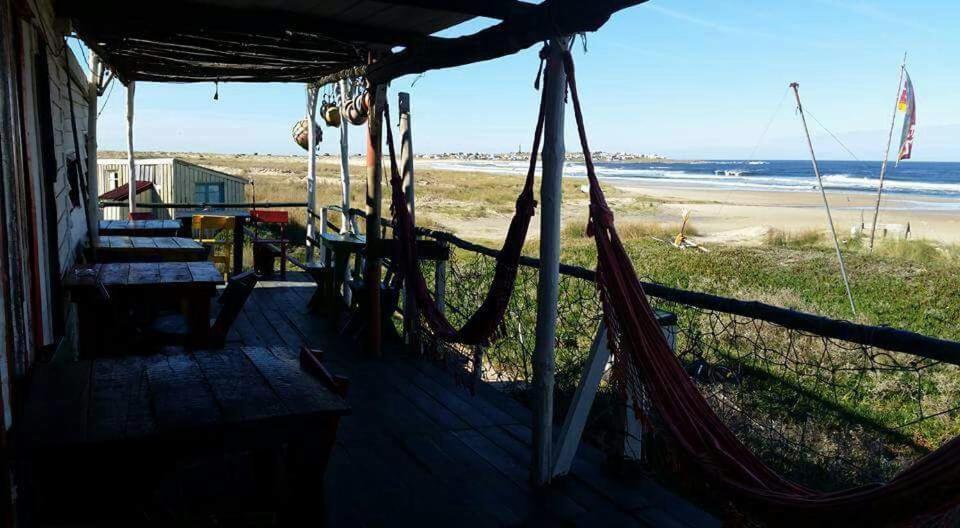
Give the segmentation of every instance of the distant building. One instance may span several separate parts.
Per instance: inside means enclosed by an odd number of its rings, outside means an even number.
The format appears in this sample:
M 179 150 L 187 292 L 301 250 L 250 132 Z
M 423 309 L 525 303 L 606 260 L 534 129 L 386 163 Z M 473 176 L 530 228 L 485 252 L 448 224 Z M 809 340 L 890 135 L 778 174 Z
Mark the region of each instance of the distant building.
M 244 188 L 247 179 L 193 164 L 177 158 L 136 159 L 138 203 L 199 204 L 239 203 L 246 201 Z M 126 201 L 129 176 L 129 167 L 127 159 L 100 159 L 98 163 L 98 179 L 101 201 Z M 128 207 L 101 207 L 101 219 L 123 219 L 128 217 Z M 155 211 L 157 218 L 173 218 L 174 210 L 139 208 L 135 211 Z

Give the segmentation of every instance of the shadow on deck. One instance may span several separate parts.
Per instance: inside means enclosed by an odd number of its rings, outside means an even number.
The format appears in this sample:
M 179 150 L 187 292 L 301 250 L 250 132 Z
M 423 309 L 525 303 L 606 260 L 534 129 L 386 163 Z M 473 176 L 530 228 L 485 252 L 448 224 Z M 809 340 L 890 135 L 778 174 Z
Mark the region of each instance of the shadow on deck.
M 324 363 L 334 373 L 350 377 L 349 401 L 354 413 L 342 419 L 325 481 L 328 526 L 528 525 L 717 526 L 719 521 L 646 478 L 611 477 L 603 468 L 603 455 L 591 448 L 581 447 L 571 475 L 540 491 L 528 484 L 531 449 L 530 412 L 514 400 L 485 385 L 475 397 L 454 382 L 452 375 L 426 361 L 402 358 L 388 348 L 383 359 L 364 358 L 352 342 L 339 336 L 324 318 L 307 313 L 306 305 L 315 288 L 305 277 L 292 273 L 287 282 L 261 281 L 248 302 L 229 339 L 235 344 L 258 346 L 283 345 L 295 350 L 303 343 L 324 350 Z

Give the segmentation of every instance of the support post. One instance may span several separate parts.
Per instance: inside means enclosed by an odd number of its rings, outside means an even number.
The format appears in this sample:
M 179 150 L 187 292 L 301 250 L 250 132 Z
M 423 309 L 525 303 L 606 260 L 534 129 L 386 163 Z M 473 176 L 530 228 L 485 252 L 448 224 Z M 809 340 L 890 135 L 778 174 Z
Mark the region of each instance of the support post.
M 316 181 L 316 122 L 315 118 L 316 112 L 316 101 L 319 90 L 312 84 L 307 84 L 306 103 L 306 118 L 308 122 L 308 163 L 307 186 L 307 206 L 308 212 L 306 229 L 307 233 L 306 252 L 306 259 L 309 264 L 314 262 L 314 247 L 310 239 L 316 239 L 315 219 Z
M 563 54 L 570 44 L 569 36 L 550 40 L 544 73 L 545 118 L 542 157 L 542 174 L 540 208 L 541 221 L 540 248 L 540 263 L 537 293 L 536 337 L 533 361 L 533 452 L 531 474 L 534 485 L 544 485 L 550 482 L 552 474 L 552 432 L 557 306 L 558 302 L 562 175 L 565 158 L 564 133 L 564 107 L 566 76 L 563 67 Z
M 877 196 L 871 229 L 869 244 L 869 251 L 872 252 L 874 246 L 876 229 L 881 201 L 884 181 L 892 138 L 897 112 L 899 105 L 899 101 L 905 70 L 906 52 L 901 65 L 894 106 L 889 130 L 881 167 Z
M 368 248 L 376 247 L 380 240 L 382 161 L 382 109 L 386 99 L 386 85 L 373 85 L 367 95 L 372 98 L 368 115 L 366 205 L 366 242 Z M 364 278 L 368 295 L 368 328 L 366 345 L 367 353 L 378 357 L 381 353 L 381 333 L 380 288 L 381 273 L 380 258 L 373 254 L 368 254 L 365 263 Z
M 87 98 L 88 113 L 87 120 L 87 138 L 86 143 L 87 165 L 88 202 L 86 206 L 88 211 L 87 215 L 89 236 L 92 248 L 96 248 L 99 244 L 99 178 L 97 160 L 97 117 L 99 90 L 103 72 L 102 62 L 96 53 L 92 50 L 88 50 L 89 55 L 88 62 L 90 70 Z
M 344 79 L 339 82 L 341 101 L 340 111 L 341 115 L 341 121 L 339 129 L 340 135 L 341 195 L 341 209 L 342 211 L 341 234 L 346 234 L 351 232 L 351 216 L 348 212 L 351 206 L 350 199 L 349 145 L 348 142 L 348 122 L 345 116 L 344 103 L 348 97 L 348 81 Z
M 400 92 L 398 96 L 399 118 L 399 131 L 401 139 L 400 154 L 404 190 L 412 221 L 415 225 L 415 190 L 414 167 L 410 107 L 410 93 Z M 419 344 L 417 322 L 418 313 L 414 291 L 409 281 L 405 281 L 404 298 L 404 339 L 410 353 L 419 354 Z
M 128 217 L 134 213 L 136 205 L 136 168 L 133 139 L 134 106 L 135 90 L 136 86 L 135 81 L 130 81 L 127 86 L 126 117 L 126 123 L 128 154 L 128 168 L 129 172 L 128 185 Z

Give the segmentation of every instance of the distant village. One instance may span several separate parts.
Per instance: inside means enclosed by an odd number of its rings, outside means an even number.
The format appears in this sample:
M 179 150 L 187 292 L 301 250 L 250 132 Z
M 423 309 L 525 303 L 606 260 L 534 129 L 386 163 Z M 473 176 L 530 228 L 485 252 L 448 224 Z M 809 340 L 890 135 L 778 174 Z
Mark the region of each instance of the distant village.
M 482 153 L 452 152 L 450 153 L 422 154 L 417 157 L 422 159 L 439 160 L 492 161 L 525 161 L 529 159 L 529 152 L 497 153 Z M 597 151 L 592 153 L 592 160 L 600 162 L 639 161 L 664 161 L 668 159 L 658 154 L 639 154 L 623 152 L 609 152 Z M 583 152 L 568 152 L 565 157 L 569 161 L 583 161 Z

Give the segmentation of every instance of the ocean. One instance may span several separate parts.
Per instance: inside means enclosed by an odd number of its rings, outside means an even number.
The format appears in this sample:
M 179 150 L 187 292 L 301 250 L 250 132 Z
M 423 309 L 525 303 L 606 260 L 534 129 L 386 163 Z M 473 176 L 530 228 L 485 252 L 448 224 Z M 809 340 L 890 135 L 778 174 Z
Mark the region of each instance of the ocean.
M 598 174 L 603 179 L 621 179 L 686 187 L 793 192 L 817 190 L 817 183 L 809 160 L 776 160 L 762 161 L 711 160 L 704 161 L 644 163 L 630 162 L 596 162 Z M 895 168 L 893 162 L 889 162 L 884 185 L 884 195 L 899 195 L 908 201 L 910 196 L 931 196 L 946 199 L 960 199 L 960 162 L 923 162 L 905 161 Z M 876 194 L 881 162 L 834 161 L 818 161 L 827 192 Z M 435 167 L 451 170 L 474 171 L 516 174 L 524 174 L 528 168 L 525 161 L 445 160 L 429 162 Z M 584 165 L 578 162 L 568 162 L 565 171 L 566 177 L 585 177 Z

